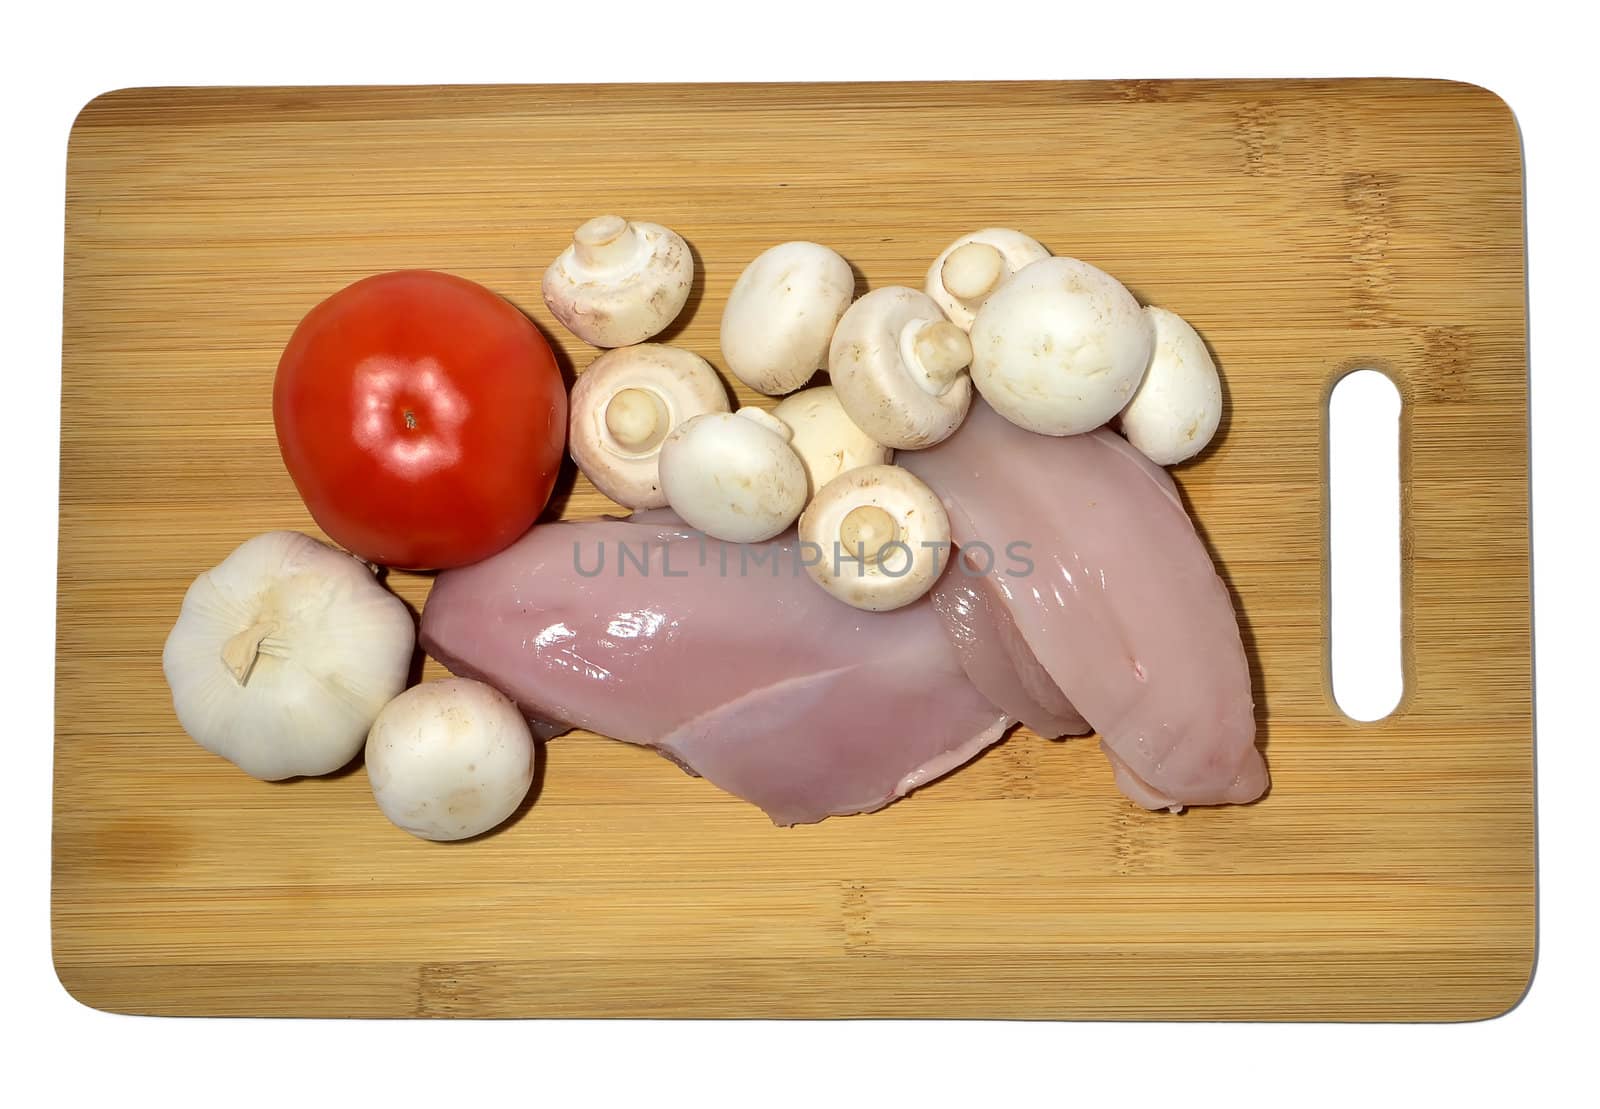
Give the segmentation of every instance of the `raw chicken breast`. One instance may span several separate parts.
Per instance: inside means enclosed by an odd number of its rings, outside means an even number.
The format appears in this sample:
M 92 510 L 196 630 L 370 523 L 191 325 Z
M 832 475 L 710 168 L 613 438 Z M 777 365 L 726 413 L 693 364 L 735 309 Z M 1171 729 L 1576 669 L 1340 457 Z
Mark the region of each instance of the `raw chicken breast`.
M 484 680 L 512 697 L 531 715 L 654 748 L 721 788 L 757 804 L 779 825 L 814 822 L 833 815 L 872 811 L 960 765 L 1000 738 L 1012 720 L 971 685 L 928 600 L 894 612 L 867 613 L 844 606 L 816 586 L 800 566 L 794 532 L 765 544 L 737 545 L 707 539 L 659 511 L 639 521 L 609 519 L 541 525 L 505 551 L 483 562 L 439 574 L 424 608 L 420 640 L 451 672 Z
M 992 567 L 979 563 L 1034 656 L 1075 708 L 1098 730 L 1122 792 L 1148 809 L 1251 801 L 1268 786 L 1265 764 L 1254 744 L 1255 726 L 1249 671 L 1230 597 L 1183 507 L 1169 476 L 1108 429 L 1065 438 L 1034 434 L 1005 421 L 981 400 L 975 400 L 967 420 L 954 436 L 927 450 L 901 453 L 895 459 L 938 492 L 950 515 L 953 537 L 967 560 L 980 550 L 992 552 Z M 948 574 L 972 572 L 957 562 Z
M 997 596 L 995 586 L 986 578 L 962 572 L 960 566 L 944 573 L 930 594 L 969 679 L 987 699 L 1045 738 L 1088 733 L 1091 729 L 1036 658 L 1016 626 L 1003 598 Z

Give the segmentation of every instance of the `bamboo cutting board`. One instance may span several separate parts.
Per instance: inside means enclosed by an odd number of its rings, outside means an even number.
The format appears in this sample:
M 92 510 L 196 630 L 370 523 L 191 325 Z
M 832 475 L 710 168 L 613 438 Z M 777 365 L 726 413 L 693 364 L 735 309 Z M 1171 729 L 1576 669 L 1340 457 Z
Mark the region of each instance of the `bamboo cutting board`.
M 84 1004 L 134 1013 L 395 1016 L 898 1016 L 1460 1020 L 1503 1013 L 1529 982 L 1535 943 L 1526 337 L 1521 157 L 1511 112 L 1484 90 L 1445 82 L 1361 82 L 126 90 L 95 99 L 72 129 L 68 168 L 52 925 L 60 980 Z M 577 371 L 594 355 L 554 323 L 538 295 L 539 274 L 580 221 L 607 210 L 668 224 L 694 244 L 702 271 L 683 321 L 667 336 L 719 363 L 719 312 L 742 265 L 772 242 L 807 237 L 839 248 L 869 287 L 920 282 L 930 257 L 962 231 L 1011 225 L 1116 274 L 1139 296 L 1191 319 L 1216 350 L 1231 404 L 1219 444 L 1177 476 L 1241 611 L 1273 790 L 1255 805 L 1150 815 L 1121 799 L 1095 743 L 1016 734 L 969 766 L 879 813 L 786 830 L 649 752 L 578 733 L 547 745 L 533 804 L 502 832 L 466 845 L 426 844 L 392 828 L 375 808 L 360 764 L 328 779 L 261 784 L 195 746 L 175 724 L 159 652 L 187 584 L 248 536 L 277 527 L 316 532 L 277 456 L 269 397 L 278 352 L 304 310 L 358 276 L 401 267 L 441 268 L 481 281 L 529 311 Z M 1327 670 L 1323 402 L 1339 374 L 1364 365 L 1386 370 L 1402 391 L 1406 698 L 1387 721 L 1355 725 L 1333 706 Z M 581 478 L 557 498 L 565 516 L 592 516 L 608 506 Z M 393 586 L 420 607 L 429 579 L 395 573 Z

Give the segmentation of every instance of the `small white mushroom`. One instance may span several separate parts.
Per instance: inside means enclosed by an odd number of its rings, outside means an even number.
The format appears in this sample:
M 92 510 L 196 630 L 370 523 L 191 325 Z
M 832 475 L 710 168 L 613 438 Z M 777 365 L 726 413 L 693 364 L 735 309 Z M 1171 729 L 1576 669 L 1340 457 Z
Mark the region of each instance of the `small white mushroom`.
M 789 443 L 791 433 L 788 427 L 763 409 L 744 407 L 736 413 L 712 413 L 694 417 L 675 429 L 662 445 L 659 461 L 660 482 L 673 511 L 686 523 L 713 538 L 731 542 L 759 542 L 776 536 L 793 522 L 807 501 L 806 470 Z
M 825 365 L 830 337 L 854 294 L 854 275 L 848 263 L 834 251 L 817 243 L 797 241 L 780 244 L 763 252 L 745 268 L 731 290 L 721 322 L 720 344 L 730 371 L 750 388 L 774 397 L 795 391 Z
M 1087 432 L 1101 426 L 1127 405 L 1149 365 L 1154 345 L 1154 327 L 1133 296 L 1114 278 L 1093 266 L 1073 258 L 1053 257 L 1034 262 L 1011 277 L 980 307 L 971 330 L 973 382 L 988 403 L 1008 421 L 1035 432 L 1058 436 Z
M 1130 443 L 1158 465 L 1173 465 L 1195 456 L 1208 444 L 1219 425 L 1222 411 L 1222 395 L 1219 374 L 1202 338 L 1186 320 L 1163 308 L 1149 306 L 1143 309 L 1154 325 L 1155 350 L 1145 377 L 1119 419 L 1121 430 Z
M 637 509 L 661 507 L 668 503 L 659 481 L 658 458 L 661 445 L 672 430 L 691 417 L 711 412 L 729 412 L 729 399 L 721 379 L 706 361 L 690 351 L 661 344 L 642 344 L 611 350 L 597 357 L 577 380 L 570 395 L 569 449 L 575 462 L 601 492 L 621 505 Z
M 965 371 L 974 353 L 966 333 L 945 318 L 936 303 L 923 292 L 900 286 L 890 286 L 870 292 L 850 306 L 835 331 L 830 351 L 830 380 L 849 418 L 874 440 L 893 449 L 919 450 L 944 440 L 960 426 L 970 406 L 972 383 Z
M 1034 239 L 1017 231 L 1004 228 L 986 228 L 961 237 L 947 247 L 933 262 L 926 277 L 925 289 L 949 319 L 964 331 L 970 331 L 977 309 L 1010 276 L 1031 263 L 1050 256 L 1048 250 Z
M 557 319 L 578 337 L 597 347 L 611 348 L 637 344 L 666 328 L 679 314 L 687 300 L 693 281 L 693 257 L 684 239 L 668 228 L 648 222 L 631 222 L 613 214 L 591 218 L 574 232 L 573 241 L 544 272 L 542 287 L 544 300 Z
M 862 466 L 887 464 L 893 451 L 874 440 L 854 424 L 842 407 L 833 386 L 823 385 L 794 393 L 779 403 L 772 413 L 790 428 L 793 434 L 790 443 L 805 468 L 810 489 L 813 494 L 840 474 Z
M 365 761 L 370 784 L 380 809 L 395 825 L 423 839 L 447 841 L 468 838 L 498 826 L 514 813 L 531 789 L 536 753 L 528 722 L 508 698 L 490 686 L 470 679 L 453 678 L 422 683 L 400 694 L 380 711 L 366 740 Z
M 834 597 L 855 608 L 879 612 L 904 607 L 928 592 L 944 569 L 950 552 L 950 525 L 945 509 L 931 489 L 907 470 L 893 465 L 876 465 L 848 471 L 822 487 L 800 518 L 799 537 L 808 547 L 803 560 L 811 577 Z

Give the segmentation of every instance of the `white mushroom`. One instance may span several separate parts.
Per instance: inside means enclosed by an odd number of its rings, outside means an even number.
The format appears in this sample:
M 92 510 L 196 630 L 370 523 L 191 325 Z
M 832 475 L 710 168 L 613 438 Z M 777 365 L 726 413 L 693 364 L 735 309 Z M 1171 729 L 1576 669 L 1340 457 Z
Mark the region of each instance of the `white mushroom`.
M 833 250 L 812 242 L 799 241 L 780 244 L 762 253 L 745 268 L 730 292 L 721 322 L 720 345 L 730 371 L 749 387 L 767 395 L 784 395 L 797 389 L 825 365 L 829 341 L 854 292 L 854 275 L 848 263 Z
M 659 462 L 661 485 L 674 512 L 688 524 L 711 537 L 730 542 L 759 542 L 776 536 L 792 523 L 806 503 L 807 491 L 806 473 L 799 457 L 789 445 L 790 428 L 763 409 L 744 407 L 736 413 L 712 413 L 694 417 L 675 430 L 662 445 Z
M 570 398 L 569 450 L 576 464 L 601 492 L 621 505 L 637 509 L 661 507 L 668 503 L 657 474 L 659 449 L 669 433 L 687 419 L 709 412 L 729 412 L 729 399 L 721 379 L 706 361 L 690 351 L 661 344 L 643 344 L 609 350 L 594 360 L 573 386 Z
M 893 465 L 875 465 L 848 471 L 822 487 L 800 518 L 799 532 L 808 573 L 834 597 L 854 607 L 870 611 L 887 611 L 905 606 L 928 592 L 944 569 L 950 550 L 950 525 L 945 509 L 931 489 L 907 470 Z
M 544 272 L 542 287 L 544 300 L 557 319 L 578 337 L 595 346 L 609 348 L 637 344 L 666 328 L 679 314 L 687 300 L 693 281 L 693 257 L 685 241 L 671 229 L 652 223 L 628 221 L 612 214 L 589 219 L 574 232 L 573 241 Z
M 1010 276 L 1031 263 L 1050 256 L 1048 250 L 1034 239 L 1017 231 L 1004 228 L 986 228 L 961 237 L 947 247 L 934 261 L 927 274 L 925 288 L 949 319 L 964 331 L 970 331 L 977 309 Z
M 531 789 L 536 755 L 530 727 L 518 708 L 503 694 L 482 682 L 456 678 L 428 682 L 408 689 L 385 706 L 374 721 L 366 741 L 365 766 L 378 808 L 397 826 L 423 839 L 444 841 L 464 839 L 495 828 L 513 814 Z
M 1154 344 L 1154 327 L 1131 293 L 1107 273 L 1076 259 L 1055 256 L 1032 263 L 1007 280 L 979 309 L 971 331 L 973 358 L 971 376 L 980 393 L 1001 416 L 1026 429 L 1050 436 L 1084 433 L 1102 425 L 1128 404 L 1149 364 Z
M 1158 465 L 1171 465 L 1195 456 L 1206 446 L 1218 428 L 1222 411 L 1222 395 L 1219 374 L 1202 338 L 1188 322 L 1166 309 L 1150 306 L 1143 309 L 1154 325 L 1155 351 L 1142 383 L 1119 417 L 1121 430 L 1130 443 Z
M 835 330 L 829 356 L 830 377 L 838 398 L 851 420 L 877 442 L 895 449 L 922 449 L 944 440 L 960 426 L 970 406 L 972 382 L 963 371 L 972 360 L 973 350 L 966 333 L 945 318 L 936 303 L 923 292 L 900 286 L 890 286 L 870 292 L 850 306 Z
M 833 386 L 824 385 L 794 393 L 779 403 L 772 413 L 792 430 L 791 447 L 800 458 L 813 494 L 841 473 L 863 466 L 888 464 L 893 451 L 874 440 L 854 424 L 842 407 Z

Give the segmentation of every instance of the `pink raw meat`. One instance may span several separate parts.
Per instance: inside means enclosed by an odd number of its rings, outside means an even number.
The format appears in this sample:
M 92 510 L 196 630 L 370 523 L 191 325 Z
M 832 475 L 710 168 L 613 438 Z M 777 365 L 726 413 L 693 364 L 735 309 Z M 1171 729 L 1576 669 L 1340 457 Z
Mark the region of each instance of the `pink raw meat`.
M 993 565 L 985 575 L 1046 673 L 1099 734 L 1123 793 L 1147 808 L 1247 802 L 1261 795 L 1268 783 L 1265 764 L 1254 744 L 1255 724 L 1249 671 L 1232 603 L 1168 476 L 1108 429 L 1066 438 L 1033 434 L 1004 420 L 977 399 L 959 432 L 930 450 L 898 453 L 896 461 L 926 481 L 942 498 L 964 558 L 981 548 L 993 552 Z
M 964 565 L 958 561 L 940 577 L 931 594 L 935 610 L 939 613 L 969 679 L 987 699 L 1045 738 L 1084 734 L 1092 730 L 1040 664 L 1016 626 L 1003 598 L 996 595 L 995 587 L 987 578 L 964 572 Z
M 637 520 L 608 519 L 540 525 L 507 550 L 483 562 L 439 574 L 424 608 L 420 638 L 426 650 L 453 672 L 487 681 L 513 698 L 532 716 L 652 747 L 725 790 L 758 804 L 780 826 L 876 809 L 960 765 L 1000 738 L 1012 720 L 973 687 L 928 600 L 891 613 L 867 613 L 844 606 L 816 586 L 799 566 L 799 544 L 793 532 L 765 544 L 737 545 L 706 539 L 662 513 Z

